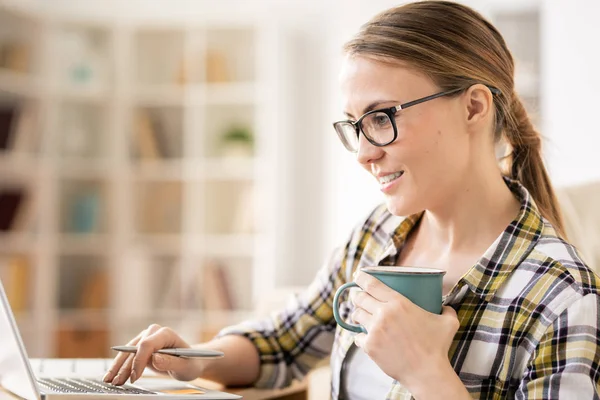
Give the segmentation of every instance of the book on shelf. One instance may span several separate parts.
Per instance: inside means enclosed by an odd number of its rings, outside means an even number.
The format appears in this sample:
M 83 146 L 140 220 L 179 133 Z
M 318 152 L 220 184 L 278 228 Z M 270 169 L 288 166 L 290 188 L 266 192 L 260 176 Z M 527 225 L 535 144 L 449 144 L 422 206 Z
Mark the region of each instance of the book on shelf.
M 30 104 L 26 103 L 18 104 L 5 105 L 0 108 L 0 151 L 10 151 L 22 153 L 31 152 L 35 150 L 37 138 L 35 127 L 37 114 L 35 108 Z
M 69 204 L 68 227 L 68 231 L 73 233 L 84 234 L 96 232 L 98 231 L 99 214 L 101 213 L 100 194 L 95 190 L 82 190 L 71 197 Z
M 157 131 L 155 130 L 155 126 L 150 114 L 147 110 L 140 109 L 135 113 L 134 130 L 134 154 L 139 158 L 150 160 L 154 160 L 159 159 L 163 156 L 158 142 Z
M 109 305 L 109 289 L 108 272 L 103 269 L 98 269 L 91 272 L 84 280 L 78 307 L 84 309 L 106 309 Z
M 56 332 L 56 356 L 60 358 L 104 358 L 110 356 L 110 346 L 109 339 L 110 333 L 108 329 L 100 327 L 98 321 L 89 322 L 85 321 L 61 321 Z M 108 326 L 108 320 L 104 323 Z
M 22 206 L 25 202 L 26 195 L 24 189 L 7 187 L 0 189 L 0 232 L 5 232 L 14 231 L 18 228 L 19 230 L 23 228 L 24 221 L 26 221 L 26 216 L 20 216 L 21 213 L 27 213 L 31 212 Z
M 8 300 L 14 312 L 24 311 L 28 308 L 29 296 L 29 283 L 31 278 L 29 261 L 25 256 L 19 255 L 8 256 L 0 257 L 0 279 L 5 289 Z
M 14 127 L 15 126 L 14 122 L 16 118 L 16 110 L 14 106 L 2 106 L 0 109 L 0 150 L 9 150 L 13 135 Z
M 216 49 L 208 49 L 206 56 L 206 78 L 207 82 L 212 83 L 220 83 L 227 82 L 231 81 L 231 75 L 228 67 L 227 58 L 225 54 L 221 51 Z
M 28 73 L 30 66 L 30 47 L 24 44 L 17 42 L 8 42 L 0 46 L 0 68 L 20 73 Z
M 178 144 L 176 137 L 176 132 L 172 132 L 168 130 L 167 117 L 160 112 L 164 111 L 156 108 L 147 108 L 138 110 L 135 114 L 134 129 L 132 148 L 133 156 L 140 159 L 149 160 L 155 160 L 175 157 L 180 152 L 177 148 Z

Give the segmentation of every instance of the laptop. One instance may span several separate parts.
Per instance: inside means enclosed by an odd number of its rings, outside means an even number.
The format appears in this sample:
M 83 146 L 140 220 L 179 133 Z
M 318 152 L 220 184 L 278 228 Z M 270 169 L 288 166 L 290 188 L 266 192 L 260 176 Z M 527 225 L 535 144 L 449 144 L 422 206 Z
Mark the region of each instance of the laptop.
M 111 363 L 111 359 L 29 359 L 24 346 L 1 281 L 0 282 L 0 388 L 25 400 L 54 399 L 72 399 L 80 397 L 109 399 L 121 398 L 126 396 L 137 399 L 215 399 L 240 399 L 241 396 L 195 386 L 188 383 L 162 377 L 147 369 L 143 376 L 133 384 L 115 386 L 103 382 L 102 377 Z

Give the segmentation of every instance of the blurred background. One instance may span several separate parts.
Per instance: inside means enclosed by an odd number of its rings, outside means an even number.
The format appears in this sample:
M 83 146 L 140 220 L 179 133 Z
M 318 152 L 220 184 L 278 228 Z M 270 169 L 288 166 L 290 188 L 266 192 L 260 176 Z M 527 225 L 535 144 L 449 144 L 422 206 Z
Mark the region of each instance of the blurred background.
M 381 0 L 0 0 L 0 274 L 31 357 L 110 356 L 109 346 L 124 343 L 153 322 L 171 326 L 192 342 L 208 339 L 223 326 L 273 310 L 289 294 L 307 285 L 335 246 L 342 244 L 352 227 L 382 200 L 377 186 L 338 142 L 330 122 L 342 117 L 337 81 L 342 45 L 371 15 L 402 2 Z M 546 139 L 545 158 L 557 187 L 588 187 L 600 178 L 598 112 L 600 85 L 599 29 L 594 17 L 600 14 L 600 3 L 592 0 L 475 0 L 466 2 L 492 20 L 503 33 L 516 58 L 517 89 Z

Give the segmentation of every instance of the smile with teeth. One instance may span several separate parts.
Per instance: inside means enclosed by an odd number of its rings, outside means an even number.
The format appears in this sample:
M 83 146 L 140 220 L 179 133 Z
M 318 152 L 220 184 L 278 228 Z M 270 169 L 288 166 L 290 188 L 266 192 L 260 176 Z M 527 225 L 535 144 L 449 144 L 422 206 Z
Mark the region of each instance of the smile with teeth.
M 404 171 L 400 171 L 392 174 L 387 175 L 380 178 L 379 179 L 380 184 L 386 184 L 398 178 L 403 175 Z

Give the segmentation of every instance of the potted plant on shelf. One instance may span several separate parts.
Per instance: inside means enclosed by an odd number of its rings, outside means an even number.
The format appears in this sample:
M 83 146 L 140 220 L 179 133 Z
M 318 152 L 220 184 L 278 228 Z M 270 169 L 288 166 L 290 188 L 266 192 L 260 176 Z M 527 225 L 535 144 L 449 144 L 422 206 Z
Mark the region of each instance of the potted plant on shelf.
M 249 126 L 239 125 L 235 125 L 225 131 L 221 138 L 221 153 L 223 157 L 242 158 L 252 157 L 253 149 L 254 140 L 252 132 Z

